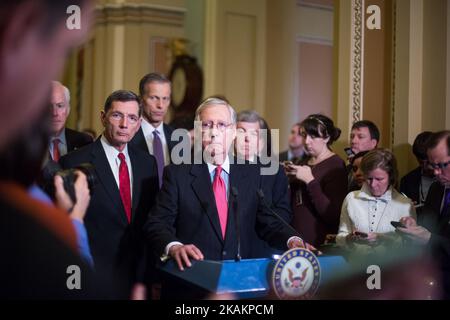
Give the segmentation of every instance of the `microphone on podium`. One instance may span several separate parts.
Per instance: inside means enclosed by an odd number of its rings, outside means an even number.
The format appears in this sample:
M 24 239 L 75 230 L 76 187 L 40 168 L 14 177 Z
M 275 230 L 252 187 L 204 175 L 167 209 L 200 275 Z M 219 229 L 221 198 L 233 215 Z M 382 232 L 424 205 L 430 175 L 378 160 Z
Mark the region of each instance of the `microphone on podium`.
M 231 193 L 233 197 L 233 207 L 235 222 L 236 231 L 237 245 L 237 251 L 235 259 L 236 263 L 237 262 L 241 261 L 240 248 L 241 244 L 240 233 L 240 225 L 239 218 L 237 201 L 238 199 L 238 191 L 236 187 L 232 186 L 231 189 Z
M 257 192 L 258 196 L 264 207 L 268 209 L 270 213 L 280 221 L 287 227 L 289 228 L 289 230 L 293 232 L 293 236 L 294 235 L 302 239 L 302 238 L 298 232 L 297 230 L 296 230 L 288 223 L 277 213 L 267 204 L 264 193 L 262 189 L 258 189 Z

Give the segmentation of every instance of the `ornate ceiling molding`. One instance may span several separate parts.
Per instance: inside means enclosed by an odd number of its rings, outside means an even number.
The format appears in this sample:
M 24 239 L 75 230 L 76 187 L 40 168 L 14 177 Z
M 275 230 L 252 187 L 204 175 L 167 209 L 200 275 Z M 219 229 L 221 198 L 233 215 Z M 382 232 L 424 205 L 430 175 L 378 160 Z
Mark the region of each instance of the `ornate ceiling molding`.
M 173 7 L 156 5 L 139 3 L 128 3 L 124 4 L 108 4 L 96 6 L 96 16 L 97 14 L 96 23 L 99 24 L 121 24 L 129 22 L 136 23 L 151 23 L 167 25 L 179 27 L 183 27 L 184 25 L 186 10 L 185 8 Z

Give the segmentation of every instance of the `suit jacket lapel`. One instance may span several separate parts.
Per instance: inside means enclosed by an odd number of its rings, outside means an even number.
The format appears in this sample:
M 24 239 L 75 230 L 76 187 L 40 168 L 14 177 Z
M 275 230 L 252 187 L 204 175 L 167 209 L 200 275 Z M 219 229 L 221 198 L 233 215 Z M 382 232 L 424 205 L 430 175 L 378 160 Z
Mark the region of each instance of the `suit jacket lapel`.
M 214 196 L 209 172 L 206 164 L 200 165 L 193 165 L 190 173 L 194 176 L 193 180 L 192 185 L 193 190 L 197 197 L 201 205 L 205 211 L 216 234 L 219 240 L 223 243 L 222 231 L 221 233 L 220 223 Z
M 138 130 L 138 131 L 133 139 L 137 147 L 145 151 L 150 153 L 150 151 L 148 148 L 147 142 L 146 142 L 142 127 Z
M 119 218 L 121 219 L 123 223 L 128 224 L 126 217 L 125 210 L 122 203 L 120 193 L 111 168 L 102 145 L 101 144 L 100 137 L 95 141 L 95 145 L 92 152 L 92 162 L 95 168 L 96 173 L 99 181 L 103 186 L 109 196 L 115 207 L 119 207 L 122 213 Z
M 231 188 L 237 188 L 239 193 L 239 189 L 238 187 L 245 186 L 246 179 L 248 172 L 248 167 L 241 165 L 236 164 L 236 158 L 234 164 L 230 164 L 229 180 L 228 205 L 228 210 L 227 229 L 225 238 L 225 242 L 233 240 L 236 236 L 236 226 L 235 215 L 233 205 L 234 200 L 232 195 Z M 236 200 L 239 201 L 239 194 Z M 237 206 L 237 210 L 239 211 L 239 205 Z M 238 211 L 237 217 L 239 218 L 239 213 Z M 246 188 L 239 188 L 244 189 Z
M 67 147 L 67 152 L 69 153 L 74 150 L 72 143 L 72 136 L 70 131 L 66 128 L 65 129 L 65 135 Z
M 132 198 L 132 215 L 131 217 L 132 221 L 134 220 L 138 204 L 139 197 L 141 190 L 140 191 L 141 186 L 139 172 L 139 165 L 137 161 L 137 159 L 135 155 L 135 150 L 131 147 L 133 146 L 128 145 L 128 151 L 132 168 L 133 179 Z
M 176 143 L 176 142 L 171 140 L 171 135 L 173 131 L 168 125 L 164 124 L 163 123 L 163 128 L 164 134 L 166 141 L 168 147 L 169 153 L 170 154 L 172 150 Z M 171 162 L 172 164 L 172 161 Z

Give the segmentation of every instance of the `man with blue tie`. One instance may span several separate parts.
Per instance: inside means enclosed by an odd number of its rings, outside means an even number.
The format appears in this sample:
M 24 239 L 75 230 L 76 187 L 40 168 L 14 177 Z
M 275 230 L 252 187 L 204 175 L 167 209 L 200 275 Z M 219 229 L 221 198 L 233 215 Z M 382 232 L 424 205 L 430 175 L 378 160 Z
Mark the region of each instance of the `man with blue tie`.
M 169 79 L 163 75 L 158 73 L 151 73 L 146 75 L 140 80 L 139 91 L 143 106 L 143 117 L 141 127 L 131 142 L 131 144 L 138 146 L 141 149 L 153 155 L 156 159 L 158 167 L 158 173 L 160 186 L 162 182 L 162 174 L 164 167 L 171 163 L 170 153 L 175 144 L 171 140 L 171 136 L 173 129 L 168 125 L 163 122 L 168 110 L 171 99 L 171 83 Z
M 422 226 L 417 225 L 413 219 L 405 219 L 401 220 L 407 228 L 398 228 L 398 230 L 421 244 L 428 245 L 437 261 L 439 261 L 443 277 L 444 298 L 450 299 L 450 130 L 433 133 L 429 139 L 427 145 L 427 153 L 429 165 L 434 169 L 434 173 L 437 180 L 430 188 L 425 204 L 421 210 L 421 215 L 424 216 Z

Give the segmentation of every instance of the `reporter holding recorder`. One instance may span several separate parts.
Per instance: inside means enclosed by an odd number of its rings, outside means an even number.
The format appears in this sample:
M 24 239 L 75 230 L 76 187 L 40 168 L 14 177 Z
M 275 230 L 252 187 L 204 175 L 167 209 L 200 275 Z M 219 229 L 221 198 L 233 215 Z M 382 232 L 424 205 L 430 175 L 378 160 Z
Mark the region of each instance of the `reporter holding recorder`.
M 365 181 L 361 189 L 356 191 L 350 192 L 345 199 L 342 207 L 340 221 L 339 230 L 336 241 L 340 246 L 359 250 L 361 253 L 372 249 L 376 246 L 400 240 L 400 236 L 395 233 L 395 228 L 391 223 L 392 220 L 398 222 L 401 218 L 408 217 L 415 217 L 416 215 L 412 201 L 398 192 L 395 188 L 398 176 L 396 161 L 394 156 L 390 151 L 382 149 L 375 149 L 366 154 L 363 158 L 361 164 L 361 168 Z

